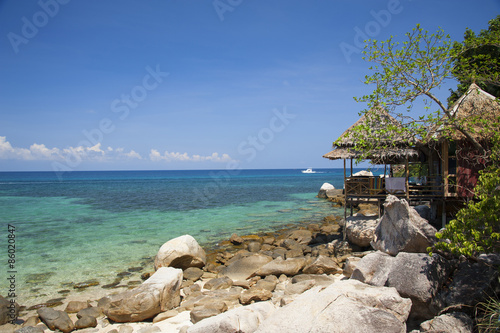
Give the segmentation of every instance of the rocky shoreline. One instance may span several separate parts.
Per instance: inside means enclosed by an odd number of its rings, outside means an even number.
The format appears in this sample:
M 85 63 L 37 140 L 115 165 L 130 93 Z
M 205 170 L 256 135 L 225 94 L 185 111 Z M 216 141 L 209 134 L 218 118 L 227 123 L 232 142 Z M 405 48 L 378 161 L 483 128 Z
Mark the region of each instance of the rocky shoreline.
M 445 258 L 437 254 L 430 256 L 425 251 L 435 240 L 433 227 L 403 200 L 389 197 L 386 203 L 385 215 L 379 218 L 360 215 L 344 220 L 334 216 L 325 217 L 322 223 L 313 223 L 297 228 L 279 230 L 275 232 L 241 236 L 234 234 L 211 251 L 201 248 L 193 237 L 186 235 L 171 240 L 162 245 L 155 257 L 153 270 L 139 275 L 140 268 L 130 270 L 111 284 L 97 288 L 89 287 L 89 294 L 82 293 L 74 299 L 66 298 L 63 303 L 47 303 L 29 308 L 18 308 L 18 321 L 9 324 L 9 301 L 0 298 L 0 332 L 31 333 L 58 330 L 64 332 L 78 331 L 91 333 L 172 332 L 341 332 L 473 332 L 472 309 L 476 303 L 497 292 L 499 258 L 495 255 L 484 255 L 476 262 Z M 348 241 L 343 241 L 342 226 L 347 230 Z

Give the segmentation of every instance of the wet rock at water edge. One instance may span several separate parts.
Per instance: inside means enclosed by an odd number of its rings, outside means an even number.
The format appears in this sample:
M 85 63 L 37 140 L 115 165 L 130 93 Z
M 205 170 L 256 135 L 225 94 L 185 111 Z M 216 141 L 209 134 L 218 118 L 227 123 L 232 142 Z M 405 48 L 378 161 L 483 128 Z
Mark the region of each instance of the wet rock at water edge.
M 74 301 L 70 301 L 67 305 L 64 311 L 68 313 L 77 313 L 81 310 L 89 307 L 89 306 L 88 302 Z
M 38 273 L 28 274 L 26 277 L 26 278 L 25 282 L 29 284 L 41 284 L 47 282 L 51 277 L 55 275 L 55 273 L 53 272 L 47 272 L 45 273 Z
M 240 245 L 245 242 L 244 241 L 243 238 L 239 236 L 235 233 L 234 233 L 231 235 L 230 242 L 235 245 Z
M 89 280 L 91 281 L 87 281 L 74 284 L 73 287 L 75 289 L 84 289 L 92 286 L 96 286 L 100 284 L 97 280 Z
M 144 268 L 142 267 L 131 267 L 126 271 L 131 272 L 138 272 L 142 270 Z

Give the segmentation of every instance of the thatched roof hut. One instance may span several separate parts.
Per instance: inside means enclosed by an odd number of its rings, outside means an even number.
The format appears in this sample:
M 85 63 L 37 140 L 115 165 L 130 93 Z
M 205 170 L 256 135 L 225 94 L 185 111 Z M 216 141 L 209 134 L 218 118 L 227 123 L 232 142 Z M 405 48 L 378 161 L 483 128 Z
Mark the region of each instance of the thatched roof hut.
M 451 118 L 443 118 L 444 125 L 440 126 L 437 130 L 431 131 L 429 135 L 439 139 L 443 139 L 447 128 L 450 134 L 450 138 L 456 141 L 460 141 L 466 139 L 464 134 L 457 129 L 457 125 L 463 127 L 476 140 L 488 139 L 484 130 L 486 126 L 490 126 L 494 124 L 498 124 L 498 120 L 500 116 L 500 104 L 494 96 L 486 92 L 474 83 L 472 83 L 469 88 L 453 105 L 450 111 Z
M 358 129 L 362 129 L 364 133 L 363 138 L 369 143 L 370 149 L 366 157 L 377 164 L 386 163 L 398 163 L 408 158 L 418 158 L 420 154 L 416 149 L 411 148 L 413 141 L 411 137 L 403 130 L 402 124 L 389 114 L 386 110 L 379 106 L 375 106 L 367 112 L 356 122 L 351 126 L 334 142 L 332 151 L 322 156 L 331 160 L 342 159 L 359 158 L 363 154 L 355 148 L 359 138 Z

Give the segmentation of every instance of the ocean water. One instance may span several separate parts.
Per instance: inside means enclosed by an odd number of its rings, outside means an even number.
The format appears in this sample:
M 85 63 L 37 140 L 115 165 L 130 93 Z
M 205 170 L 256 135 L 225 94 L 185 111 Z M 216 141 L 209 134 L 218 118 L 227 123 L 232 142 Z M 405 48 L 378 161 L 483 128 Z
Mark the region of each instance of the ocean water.
M 8 225 L 15 226 L 15 255 L 16 293 L 18 304 L 36 304 L 39 299 L 58 296 L 57 290 L 71 288 L 71 284 L 97 279 L 101 286 L 112 282 L 120 272 L 132 267 L 148 265 L 163 243 L 180 235 L 190 234 L 203 246 L 209 246 L 228 239 L 232 233 L 245 234 L 275 230 L 287 225 L 321 221 L 324 216 L 343 213 L 326 201 L 315 197 L 322 184 L 326 181 L 341 189 L 343 185 L 343 169 L 323 169 L 314 174 L 304 174 L 297 170 L 242 170 L 230 172 L 224 170 L 184 171 L 135 171 L 77 172 L 65 173 L 61 181 L 53 172 L 0 172 L 0 232 L 5 266 L 0 277 L 0 294 L 5 296 L 9 287 L 8 275 Z

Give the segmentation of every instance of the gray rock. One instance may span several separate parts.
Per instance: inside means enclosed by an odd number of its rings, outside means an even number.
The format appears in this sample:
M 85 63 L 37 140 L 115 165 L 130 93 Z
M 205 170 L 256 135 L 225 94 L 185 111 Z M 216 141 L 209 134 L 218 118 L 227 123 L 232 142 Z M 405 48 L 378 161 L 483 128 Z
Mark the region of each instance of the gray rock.
M 195 294 L 197 295 L 191 295 L 187 298 L 183 300 L 180 306 L 181 310 L 186 310 L 190 311 L 197 307 L 205 307 L 210 306 L 210 304 L 214 302 L 214 299 L 224 302 L 229 306 L 234 306 L 239 304 L 239 298 L 243 288 L 234 288 L 234 287 L 228 290 L 216 290 Z
M 277 285 L 277 279 L 274 281 L 272 281 L 265 279 L 261 280 L 259 280 L 252 288 L 260 289 L 264 289 L 269 291 L 272 292 L 274 291 Z
M 80 329 L 92 327 L 96 327 L 97 325 L 97 321 L 95 317 L 89 316 L 84 316 L 80 318 L 75 322 L 75 327 L 76 329 Z
M 271 291 L 265 289 L 261 289 L 253 287 L 249 289 L 242 292 L 240 296 L 240 300 L 241 304 L 246 305 L 252 303 L 250 302 L 259 301 L 265 301 L 271 299 L 273 295 Z
M 305 258 L 292 258 L 284 260 L 280 257 L 266 264 L 259 269 L 255 274 L 261 276 L 274 275 L 278 276 L 282 274 L 289 276 L 295 275 L 305 266 L 306 260 Z
M 428 221 L 432 220 L 431 219 L 431 209 L 429 206 L 425 205 L 419 205 L 414 207 L 415 211 L 424 219 Z
M 473 333 L 473 321 L 469 316 L 464 313 L 458 312 L 454 312 L 441 315 L 430 320 L 423 322 L 420 326 L 420 330 L 422 333 L 427 332 L 442 332 L 465 333 Z
M 375 230 L 374 238 L 371 244 L 373 248 L 394 256 L 401 252 L 426 253 L 428 247 L 432 246 L 436 240 L 435 236 L 436 230 L 411 207 L 409 205 L 405 199 L 400 200 L 396 197 L 389 194 L 384 204 L 385 212 Z
M 303 281 L 312 280 L 314 281 L 316 286 L 320 286 L 325 287 L 330 285 L 335 282 L 335 279 L 326 275 L 303 274 L 302 274 L 300 274 L 295 276 L 291 279 L 293 284 L 299 283 Z
M 327 248 L 329 252 L 330 253 L 336 257 L 340 257 L 348 254 L 352 252 L 352 249 L 348 241 L 344 241 L 337 239 L 333 241 L 329 243 L 328 242 Z
M 239 236 L 235 233 L 233 233 L 230 238 L 230 242 L 235 245 L 240 245 L 245 242 L 244 241 L 243 238 Z
M 155 258 L 155 271 L 161 267 L 172 267 L 184 269 L 191 267 L 197 267 L 201 268 L 205 266 L 206 262 L 206 256 L 205 252 L 193 237 L 189 235 L 184 235 L 168 241 L 161 246 Z
M 9 323 L 2 325 L 0 325 L 0 333 L 12 333 L 16 331 L 16 330 L 20 328 L 20 327 L 21 326 L 12 324 L 9 321 Z
M 396 289 L 402 297 L 406 297 L 412 299 L 412 318 L 427 319 L 431 319 L 437 314 L 441 307 L 436 301 L 439 290 L 445 283 L 451 273 L 452 267 L 450 263 L 442 257 L 436 254 L 431 257 L 427 254 L 400 252 L 393 260 L 392 267 L 387 281 L 387 285 Z
M 268 263 L 272 261 L 272 258 L 268 256 L 259 254 L 254 254 L 232 261 L 228 266 L 223 268 L 220 274 L 224 275 L 228 277 L 234 281 L 241 280 L 245 280 L 249 278 L 258 270 L 263 266 Z
M 36 326 L 39 322 L 40 324 L 40 320 L 38 316 L 29 316 L 31 317 L 27 318 L 23 324 L 23 326 Z
M 343 270 L 343 275 L 350 278 L 353 272 L 356 269 L 358 262 L 362 259 L 358 257 L 350 257 L 346 259 Z
M 327 198 L 327 194 L 326 196 L 327 191 L 331 190 L 335 190 L 335 188 L 332 184 L 328 183 L 324 183 L 321 187 L 317 195 L 318 198 Z
M 77 313 L 77 317 L 80 318 L 81 318 L 84 316 L 90 316 L 96 318 L 97 318 L 103 315 L 102 311 L 97 307 L 88 307 L 81 310 Z
M 153 322 L 154 323 L 156 323 L 173 317 L 177 316 L 179 313 L 180 312 L 174 309 L 173 310 L 169 310 L 161 313 L 154 317 Z
M 260 251 L 262 246 L 260 242 L 253 241 L 248 244 L 247 248 L 249 252 L 255 253 Z
M 393 262 L 395 258 L 385 253 L 379 251 L 374 253 L 369 254 L 364 257 L 356 264 L 356 268 L 352 271 L 351 279 L 355 279 L 364 283 L 376 286 L 383 286 L 386 284 L 390 271 L 391 271 Z
M 311 242 L 312 238 L 312 232 L 309 230 L 295 230 L 290 233 L 287 238 L 292 239 L 296 241 L 300 244 L 308 244 Z
M 293 248 L 295 249 L 288 250 L 285 255 L 285 257 L 286 259 L 291 258 L 296 258 L 303 257 L 304 254 L 302 249 L 300 248 Z
M 493 267 L 480 263 L 462 262 L 453 275 L 452 281 L 448 288 L 440 294 L 440 299 L 444 302 L 443 307 L 456 306 L 469 306 L 473 307 L 476 303 L 487 300 L 488 296 L 493 296 L 498 285 L 498 280 L 499 274 L 498 270 Z
M 187 329 L 187 333 L 233 333 L 237 332 L 242 333 L 249 333 L 254 332 L 261 323 L 275 312 L 276 308 L 271 302 L 260 302 L 251 305 L 239 307 L 228 311 L 213 317 L 208 318 L 197 323 Z
M 478 257 L 478 261 L 482 262 L 485 264 L 492 266 L 500 266 L 500 253 L 491 253 L 489 254 L 480 254 Z
M 369 246 L 374 237 L 374 233 L 376 228 L 378 224 L 378 220 L 375 218 L 371 218 L 363 216 L 351 216 L 346 219 L 346 234 L 350 242 L 361 247 L 365 247 Z
M 64 311 L 68 313 L 77 313 L 81 310 L 89 307 L 89 306 L 88 302 L 74 301 L 70 301 L 67 305 Z
M 284 258 L 286 258 L 286 255 L 288 251 L 287 249 L 280 247 L 273 249 L 272 259 L 275 259 L 279 257 Z
M 183 275 L 184 279 L 194 281 L 196 281 L 202 277 L 204 272 L 203 271 L 203 270 L 197 267 L 190 267 L 183 271 Z
M 329 257 L 323 256 L 324 255 L 319 255 L 314 262 L 308 265 L 303 269 L 303 273 L 308 274 L 336 274 L 344 272 L 338 265 L 336 261 Z
M 14 333 L 43 333 L 44 331 L 43 329 L 39 327 L 29 326 L 25 326 L 21 328 L 14 331 Z
M 182 270 L 169 267 L 161 267 L 147 280 L 141 285 L 134 289 L 130 290 L 114 295 L 109 296 L 99 302 L 104 313 L 110 319 L 117 322 L 131 322 L 140 321 L 151 318 L 159 313 L 173 308 L 179 305 L 180 301 L 180 287 L 182 283 Z
M 230 288 L 233 284 L 233 280 L 226 276 L 222 276 L 224 277 L 216 278 L 212 279 L 205 283 L 204 288 L 209 290 L 224 289 Z
M 379 332 L 383 333 L 392 332 L 405 333 L 406 329 L 405 323 L 411 309 L 411 300 L 400 297 L 394 288 L 370 286 L 355 280 L 347 280 L 337 282 L 322 290 L 318 287 L 314 287 L 296 298 L 295 301 L 279 309 L 270 317 L 263 322 L 255 332 L 259 333 L 292 332 L 347 332 L 372 333 Z
M 37 312 L 41 320 L 46 324 L 49 329 L 53 330 L 57 329 L 65 333 L 67 333 L 71 331 L 75 328 L 74 324 L 66 312 L 62 311 L 55 310 L 51 308 L 39 308 Z
M 215 316 L 228 310 L 227 304 L 221 301 L 216 300 L 205 306 L 201 307 L 196 307 L 191 311 L 190 316 L 192 323 L 196 323 L 204 319 Z
M 1 296 L 0 297 L 0 325 L 3 325 L 8 323 L 13 320 L 17 319 L 19 312 L 19 305 L 15 302 L 13 303 Z
M 315 280 L 306 280 L 299 282 L 290 284 L 286 286 L 285 291 L 285 295 L 288 295 L 301 294 L 315 286 L 316 284 Z

